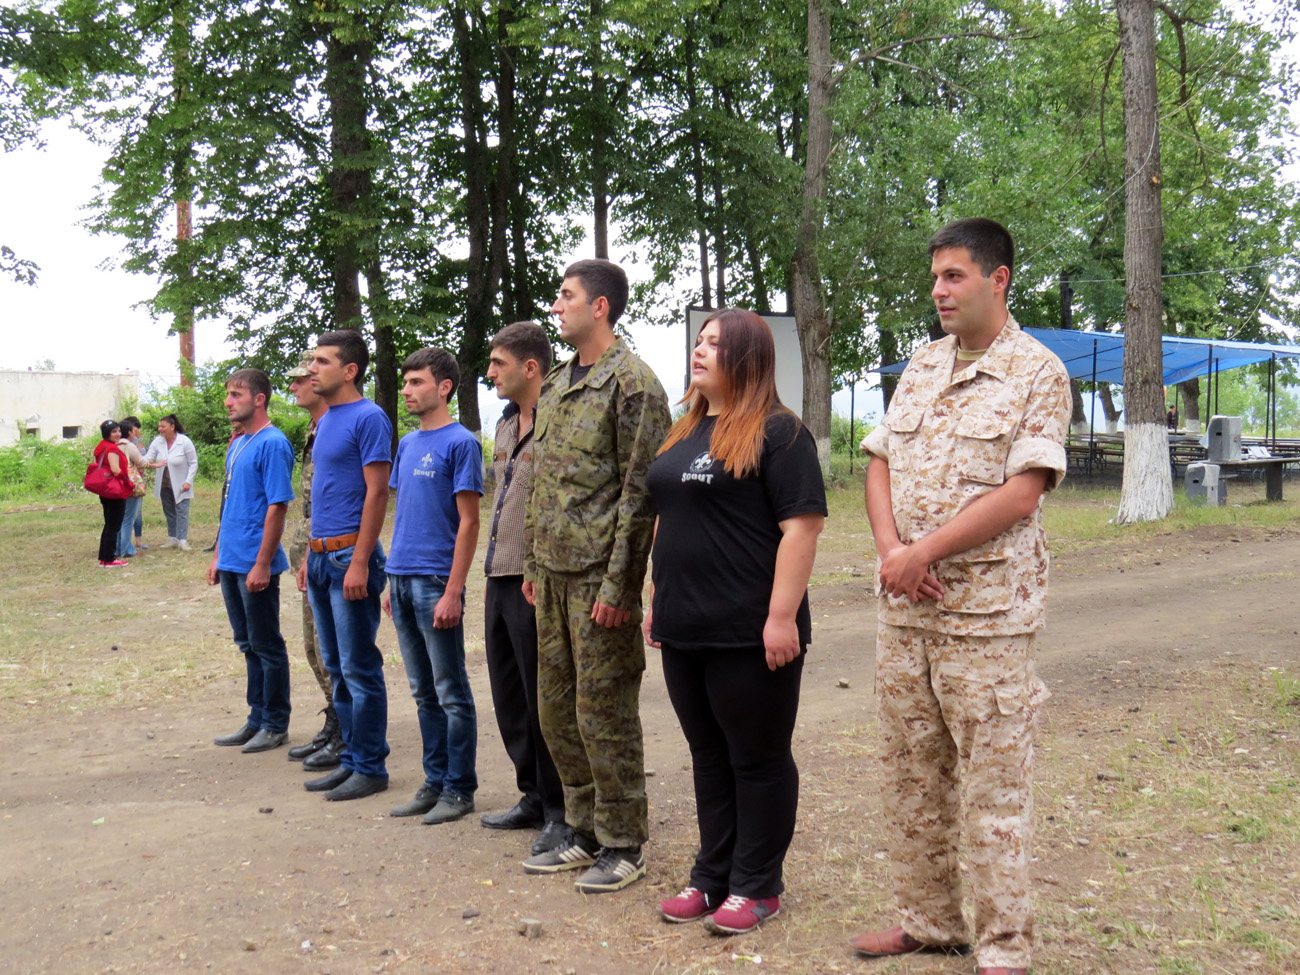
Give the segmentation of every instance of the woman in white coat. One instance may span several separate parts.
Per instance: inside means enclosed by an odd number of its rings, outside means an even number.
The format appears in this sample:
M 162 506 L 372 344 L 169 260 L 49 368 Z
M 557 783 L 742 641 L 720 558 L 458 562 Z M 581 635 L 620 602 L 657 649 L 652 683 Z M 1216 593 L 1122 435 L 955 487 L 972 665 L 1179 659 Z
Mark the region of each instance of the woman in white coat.
M 187 540 L 190 502 L 194 495 L 193 486 L 198 470 L 198 457 L 193 443 L 184 433 L 181 423 L 175 414 L 169 414 L 158 421 L 159 434 L 151 443 L 143 458 L 150 467 L 164 469 L 162 474 L 155 479 L 155 494 L 161 501 L 168 528 L 168 540 L 162 547 L 177 547 L 188 551 L 190 547 Z

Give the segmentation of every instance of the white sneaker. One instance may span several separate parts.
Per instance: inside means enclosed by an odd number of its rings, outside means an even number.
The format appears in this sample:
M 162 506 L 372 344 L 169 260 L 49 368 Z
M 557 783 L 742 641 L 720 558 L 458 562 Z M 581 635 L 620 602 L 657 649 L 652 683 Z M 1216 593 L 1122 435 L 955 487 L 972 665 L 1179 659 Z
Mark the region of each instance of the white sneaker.
M 178 540 L 174 538 L 169 537 L 167 541 L 159 547 L 166 549 L 178 547 Z
M 192 549 L 187 540 L 182 539 L 176 541 L 176 547 L 182 550 L 188 551 Z

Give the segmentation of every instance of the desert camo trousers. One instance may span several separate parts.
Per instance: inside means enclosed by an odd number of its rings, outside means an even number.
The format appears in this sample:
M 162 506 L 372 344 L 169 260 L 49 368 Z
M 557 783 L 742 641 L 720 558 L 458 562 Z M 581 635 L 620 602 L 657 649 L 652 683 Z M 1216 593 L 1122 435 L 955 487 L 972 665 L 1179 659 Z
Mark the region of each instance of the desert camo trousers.
M 904 929 L 923 943 L 941 945 L 971 942 L 962 910 L 962 878 L 958 855 L 960 838 L 973 891 L 976 962 L 980 967 L 1029 967 L 1034 930 L 1029 871 L 1031 852 L 1033 729 L 1038 708 L 1049 695 L 1034 671 L 1034 634 L 989 637 L 959 636 L 880 623 L 877 638 L 876 687 L 884 778 L 883 800 L 890 847 L 891 882 Z
M 536 584 L 536 612 L 538 635 L 538 699 L 540 727 L 563 786 L 566 822 L 571 828 L 595 837 L 605 848 L 640 847 L 648 837 L 642 727 L 639 710 L 641 681 L 645 666 L 645 650 L 638 611 L 624 625 L 609 630 L 589 619 L 601 587 L 601 573 L 554 573 L 539 568 Z
M 301 593 L 304 652 L 312 672 L 324 696 L 325 707 L 331 706 L 333 693 L 331 679 L 321 659 L 313 615 L 306 593 Z M 305 533 L 297 532 L 290 545 L 289 556 L 295 577 L 295 588 L 297 569 L 306 558 L 307 544 Z

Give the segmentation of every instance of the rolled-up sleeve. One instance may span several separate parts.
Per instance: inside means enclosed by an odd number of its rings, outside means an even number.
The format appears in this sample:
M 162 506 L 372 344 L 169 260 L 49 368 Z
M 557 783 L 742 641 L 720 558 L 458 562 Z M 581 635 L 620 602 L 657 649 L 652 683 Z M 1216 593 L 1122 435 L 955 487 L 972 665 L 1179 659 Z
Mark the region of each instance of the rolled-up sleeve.
M 1066 475 L 1067 461 L 1064 443 L 1072 411 L 1072 402 L 1068 376 L 1058 362 L 1045 362 L 1033 380 L 1022 418 L 1007 457 L 1005 476 L 1009 478 L 1032 469 L 1046 469 L 1052 473 L 1045 489 L 1050 491 L 1060 485 Z
M 861 450 L 883 460 L 888 464 L 890 459 L 889 454 L 889 431 L 883 422 L 873 429 L 860 443 Z

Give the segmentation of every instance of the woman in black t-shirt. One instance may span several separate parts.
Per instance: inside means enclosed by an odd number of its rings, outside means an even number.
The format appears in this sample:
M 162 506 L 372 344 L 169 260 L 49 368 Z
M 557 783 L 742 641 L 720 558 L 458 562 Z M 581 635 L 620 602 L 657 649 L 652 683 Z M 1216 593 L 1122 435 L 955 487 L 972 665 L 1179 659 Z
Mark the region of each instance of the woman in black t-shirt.
M 791 751 L 804 652 L 812 637 L 806 589 L 827 504 L 814 441 L 797 417 L 781 404 L 775 386 L 775 348 L 769 326 L 754 312 L 728 308 L 708 319 L 696 339 L 687 412 L 673 427 L 646 477 L 657 515 L 653 556 L 651 608 L 643 622 L 647 644 L 662 649 L 665 682 L 692 754 L 701 846 L 686 889 L 658 906 L 666 921 L 683 922 L 701 919 L 715 933 L 745 933 L 779 912 L 783 861 L 793 835 L 798 800 L 798 772 Z

